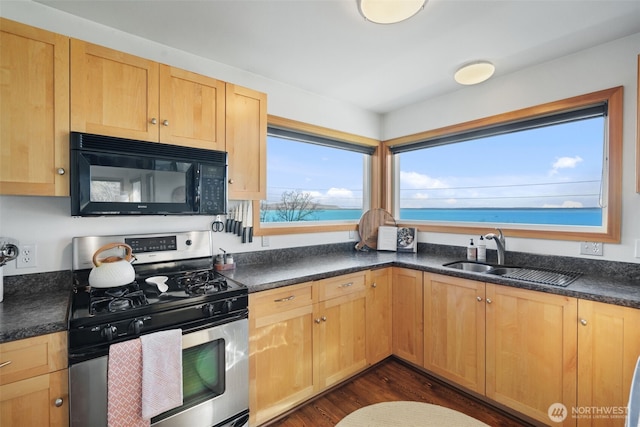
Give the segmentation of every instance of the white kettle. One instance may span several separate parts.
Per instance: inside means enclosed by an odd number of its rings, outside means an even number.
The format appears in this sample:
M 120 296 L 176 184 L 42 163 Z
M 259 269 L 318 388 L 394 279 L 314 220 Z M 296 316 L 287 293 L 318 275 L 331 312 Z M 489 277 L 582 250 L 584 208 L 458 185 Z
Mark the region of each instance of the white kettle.
M 95 267 L 91 271 L 89 275 L 89 283 L 91 287 L 100 288 L 108 288 L 122 286 L 130 283 L 135 280 L 135 271 L 131 263 L 135 258 L 132 253 L 132 249 L 129 245 L 122 243 L 110 243 L 98 249 L 94 254 L 92 260 Z M 98 259 L 98 255 L 108 250 L 121 247 L 125 249 L 124 257 L 116 256 L 109 256 L 102 259 Z

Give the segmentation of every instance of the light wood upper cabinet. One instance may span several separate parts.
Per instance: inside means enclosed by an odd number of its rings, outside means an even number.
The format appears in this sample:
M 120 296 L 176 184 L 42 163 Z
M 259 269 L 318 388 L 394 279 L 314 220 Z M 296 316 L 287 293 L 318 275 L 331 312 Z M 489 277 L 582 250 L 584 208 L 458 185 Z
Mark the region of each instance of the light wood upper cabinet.
M 64 427 L 69 425 L 67 356 L 67 344 L 65 331 L 53 334 L 46 335 L 0 344 L 0 415 L 0 426 L 11 426 L 40 427 L 42 426 Z
M 424 273 L 424 367 L 429 370 L 480 394 L 485 394 L 485 283 L 477 281 L 428 273 Z
M 266 148 L 267 126 L 267 98 L 266 94 L 239 86 L 227 83 L 226 88 L 226 148 L 229 166 L 228 175 L 229 179 L 228 192 L 230 199 L 245 200 L 266 200 Z
M 417 365 L 422 365 L 423 359 L 423 274 L 419 271 L 403 268 L 393 268 L 392 302 L 393 354 Z
M 97 134 L 208 149 L 225 150 L 225 83 L 215 79 L 79 40 L 71 39 L 71 130 Z
M 159 64 L 153 61 L 75 39 L 71 39 L 71 130 L 96 134 L 151 141 L 159 141 Z
M 618 413 L 599 417 L 582 417 L 578 419 L 578 427 L 623 427 L 625 423 L 624 416 L 620 416 L 620 412 L 624 411 L 627 404 L 635 365 L 640 355 L 640 334 L 637 329 L 640 324 L 640 310 L 587 300 L 578 300 L 578 408 L 599 408 L 603 411 L 618 411 Z
M 562 403 L 570 411 L 576 404 L 577 358 L 577 299 L 568 297 L 486 283 L 486 396 L 496 401 L 544 423 L 551 423 L 547 410 L 553 403 Z M 553 425 L 576 426 L 576 418 L 569 416 L 562 422 Z
M 0 194 L 16 195 L 65 196 L 69 194 L 68 168 L 69 160 L 68 146 L 69 132 L 69 38 L 64 36 L 0 18 L 0 125 Z
M 159 118 L 160 142 L 206 149 L 225 151 L 225 83 L 215 79 L 165 65 L 160 65 L 160 109 Z
M 392 354 L 392 268 L 384 268 L 370 271 L 367 277 L 366 304 L 366 333 L 367 361 L 370 366 L 384 359 Z

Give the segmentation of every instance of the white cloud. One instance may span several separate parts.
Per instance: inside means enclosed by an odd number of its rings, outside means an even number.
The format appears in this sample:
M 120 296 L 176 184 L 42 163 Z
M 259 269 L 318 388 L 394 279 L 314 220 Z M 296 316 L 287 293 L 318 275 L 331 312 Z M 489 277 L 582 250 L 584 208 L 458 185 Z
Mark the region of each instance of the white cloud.
M 560 169 L 571 169 L 576 167 L 578 163 L 582 162 L 583 160 L 579 155 L 574 157 L 560 157 L 556 159 L 552 166 L 552 170 L 549 173 L 549 175 L 554 175 L 558 173 Z
M 401 187 L 404 188 L 425 189 L 432 188 L 446 188 L 449 186 L 441 180 L 436 178 L 432 178 L 428 175 L 422 174 L 415 172 L 407 172 L 401 171 L 400 174 Z

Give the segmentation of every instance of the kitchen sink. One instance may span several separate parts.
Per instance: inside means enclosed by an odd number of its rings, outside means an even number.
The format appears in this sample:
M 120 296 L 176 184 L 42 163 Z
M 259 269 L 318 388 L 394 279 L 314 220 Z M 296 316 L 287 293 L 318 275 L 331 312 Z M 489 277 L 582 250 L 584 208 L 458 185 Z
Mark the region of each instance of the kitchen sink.
M 579 277 L 582 273 L 542 268 L 534 268 L 514 266 L 491 265 L 470 261 L 457 261 L 445 264 L 442 266 L 470 272 L 499 276 L 512 279 L 530 282 L 564 287 L 567 286 Z
M 487 264 L 480 263 L 469 261 L 458 261 L 442 265 L 446 267 L 454 268 L 466 271 L 476 272 L 483 273 L 489 272 L 490 270 L 494 269 L 494 266 Z

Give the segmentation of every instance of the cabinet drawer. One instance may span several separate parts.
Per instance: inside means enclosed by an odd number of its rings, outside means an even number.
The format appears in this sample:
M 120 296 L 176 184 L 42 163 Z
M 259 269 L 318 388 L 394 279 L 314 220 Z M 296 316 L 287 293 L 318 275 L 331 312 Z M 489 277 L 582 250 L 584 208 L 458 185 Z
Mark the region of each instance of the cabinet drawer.
M 365 282 L 366 272 L 360 272 L 327 279 L 320 280 L 314 283 L 317 290 L 319 301 L 323 301 L 340 296 L 362 291 L 366 290 Z
M 307 306 L 309 307 L 313 304 L 312 291 L 312 282 L 299 284 L 250 294 L 249 296 L 250 316 L 257 318 L 274 314 Z
M 67 345 L 66 332 L 51 334 L 0 344 L 0 380 L 0 384 L 7 384 L 27 378 L 32 377 L 67 368 Z

